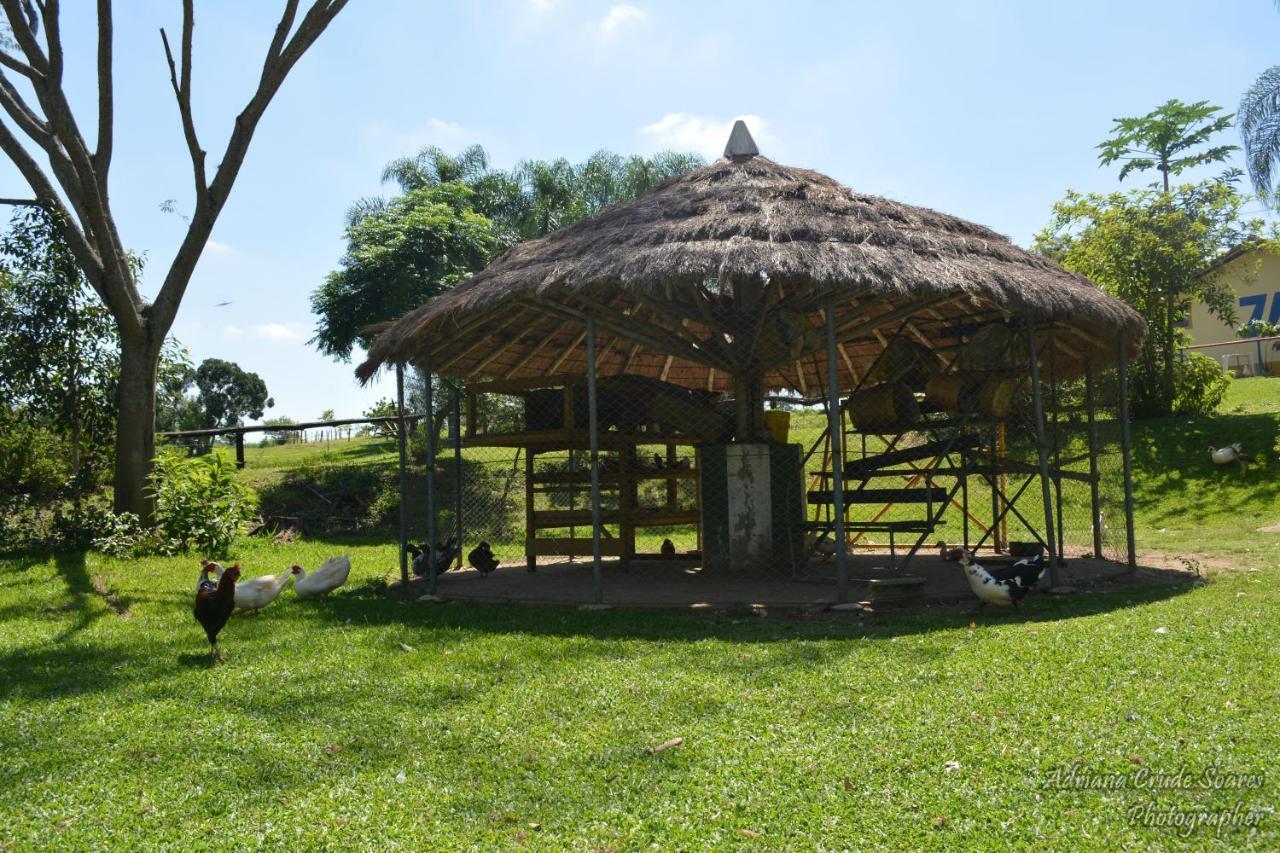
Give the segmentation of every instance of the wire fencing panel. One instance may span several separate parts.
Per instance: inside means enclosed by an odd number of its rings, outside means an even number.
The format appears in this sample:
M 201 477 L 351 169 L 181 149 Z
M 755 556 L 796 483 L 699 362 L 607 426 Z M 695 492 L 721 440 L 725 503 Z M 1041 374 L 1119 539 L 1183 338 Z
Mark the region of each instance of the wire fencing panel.
M 846 552 L 858 559 L 855 570 L 902 566 L 905 556 L 938 557 L 940 547 L 960 545 L 1008 554 L 1053 541 L 1066 560 L 1095 554 L 1122 563 L 1126 555 L 1119 388 L 1114 368 L 1087 381 L 1060 378 L 1051 358 L 1042 364 L 1045 451 L 1051 474 L 1049 520 L 1042 499 L 1037 426 L 1029 379 L 1016 376 L 1002 415 L 960 416 L 930 406 L 916 394 L 921 414 L 897 425 L 867 426 L 863 396 L 841 400 L 842 452 L 834 457 L 825 403 L 774 398 L 764 418 L 771 441 L 731 444 L 735 402 L 718 393 L 689 391 L 651 378 L 602 376 L 598 383 L 601 550 L 607 572 L 691 573 L 835 582 L 832 470 L 838 464 L 845 473 Z M 460 563 L 482 542 L 504 568 L 591 563 L 593 546 L 591 466 L 585 381 L 557 385 L 550 378 L 542 385 L 444 400 L 430 426 L 436 438 L 435 500 L 439 541 L 458 538 Z M 425 501 L 413 495 L 412 528 L 420 532 Z M 425 423 L 412 449 L 415 462 L 424 460 Z M 747 547 L 761 536 L 772 541 L 762 550 Z

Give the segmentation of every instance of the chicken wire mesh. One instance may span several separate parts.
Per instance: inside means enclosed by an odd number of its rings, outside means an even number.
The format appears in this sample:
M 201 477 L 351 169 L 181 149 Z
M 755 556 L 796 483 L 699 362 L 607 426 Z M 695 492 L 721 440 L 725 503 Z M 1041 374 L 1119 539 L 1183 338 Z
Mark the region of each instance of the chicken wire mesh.
M 1035 409 L 1029 377 L 1017 377 L 1000 416 L 956 417 L 915 394 L 920 411 L 905 423 L 868 425 L 858 395 L 840 399 L 840 466 L 845 475 L 845 541 L 852 574 L 871 568 L 907 569 L 912 559 L 936 558 L 943 547 L 959 545 L 989 553 L 1018 554 L 1050 545 L 1065 561 L 1093 555 L 1123 563 L 1127 556 L 1118 380 L 1114 368 L 1087 380 L 1059 378 L 1050 348 L 1040 362 L 1050 501 L 1047 522 L 1040 475 Z M 772 441 L 762 461 L 748 462 L 724 448 L 734 421 L 735 401 L 725 394 L 697 393 L 652 379 L 614 375 L 597 381 L 600 539 L 605 584 L 611 572 L 710 572 L 835 583 L 833 448 L 824 398 L 771 397 L 765 419 Z M 488 569 L 516 570 L 593 563 L 592 489 L 588 393 L 584 377 L 561 385 L 549 380 L 524 387 L 444 385 L 437 393 L 434 419 L 436 541 L 457 543 L 446 553 L 451 566 L 485 568 L 469 557 L 479 546 L 492 556 Z M 740 542 L 759 532 L 742 529 L 747 517 L 768 528 L 773 543 L 766 559 L 736 560 Z M 752 476 L 770 480 L 765 489 L 744 490 L 725 481 L 754 465 Z

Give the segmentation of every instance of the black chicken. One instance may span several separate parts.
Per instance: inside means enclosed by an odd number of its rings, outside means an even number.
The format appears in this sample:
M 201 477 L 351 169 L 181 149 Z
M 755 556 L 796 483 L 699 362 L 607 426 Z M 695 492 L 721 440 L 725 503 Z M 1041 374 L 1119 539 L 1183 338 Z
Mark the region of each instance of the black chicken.
M 483 541 L 468 553 L 468 563 L 482 575 L 486 575 L 496 569 L 499 564 L 490 547 L 489 543 Z
M 671 558 L 676 555 L 676 549 L 674 543 L 668 538 L 661 543 L 660 552 L 663 557 Z
M 203 626 L 211 646 L 211 656 L 213 660 L 222 660 L 222 656 L 217 644 L 217 636 L 229 619 L 235 606 L 235 593 L 236 583 L 240 576 L 240 565 L 236 564 L 222 572 L 216 584 L 210 580 L 201 580 L 197 590 L 194 608 L 194 617 Z

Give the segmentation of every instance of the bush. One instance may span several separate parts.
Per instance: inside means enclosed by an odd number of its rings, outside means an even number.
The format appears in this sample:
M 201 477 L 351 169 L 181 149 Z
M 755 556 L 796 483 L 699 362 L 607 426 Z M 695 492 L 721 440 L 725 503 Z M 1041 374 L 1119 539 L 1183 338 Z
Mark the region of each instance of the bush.
M 256 498 L 252 491 L 238 480 L 233 467 L 224 462 L 220 454 L 185 459 L 167 454 L 157 456 L 150 486 L 156 502 L 154 541 L 150 549 L 162 553 L 176 553 L 194 548 L 207 555 L 224 555 L 245 525 L 255 517 Z
M 70 444 L 50 430 L 6 418 L 0 425 L 0 496 L 15 498 L 19 496 L 38 502 L 47 501 L 63 493 L 72 477 L 69 461 L 71 456 Z
M 1196 352 L 1187 352 L 1175 365 L 1175 395 L 1173 411 L 1179 414 L 1212 414 L 1224 400 L 1232 380 L 1213 359 Z

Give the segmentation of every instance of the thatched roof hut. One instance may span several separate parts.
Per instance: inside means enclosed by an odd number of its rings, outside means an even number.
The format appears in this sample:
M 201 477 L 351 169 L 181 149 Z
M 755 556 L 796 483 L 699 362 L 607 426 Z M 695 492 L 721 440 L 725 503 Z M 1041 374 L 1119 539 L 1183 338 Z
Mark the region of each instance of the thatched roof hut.
M 697 389 L 733 390 L 734 376 L 751 375 L 762 387 L 814 394 L 826 384 L 825 310 L 835 313 L 841 387 L 852 387 L 895 330 L 938 348 L 957 343 L 983 323 L 1025 316 L 1053 326 L 1060 374 L 1071 375 L 1089 361 L 1100 367 L 1115 360 L 1118 338 L 1136 352 L 1146 328 L 1134 310 L 1050 260 L 1023 250 L 990 229 L 942 213 L 852 191 L 824 175 L 754 156 L 751 144 L 737 153 L 670 180 L 641 198 L 608 208 L 593 218 L 514 247 L 466 282 L 395 321 L 377 337 L 357 374 L 366 381 L 385 363 L 419 361 L 428 354 L 436 372 L 470 378 L 516 378 L 585 372 L 584 317 L 596 318 L 599 374 L 643 374 Z

